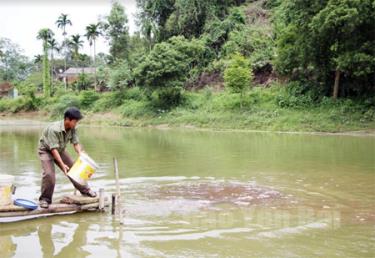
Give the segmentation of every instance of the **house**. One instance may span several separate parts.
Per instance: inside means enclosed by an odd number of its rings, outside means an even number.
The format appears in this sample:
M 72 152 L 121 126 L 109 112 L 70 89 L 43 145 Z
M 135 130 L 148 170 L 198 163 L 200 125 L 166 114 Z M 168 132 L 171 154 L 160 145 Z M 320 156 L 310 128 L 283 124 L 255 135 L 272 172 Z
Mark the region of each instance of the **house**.
M 84 73 L 85 74 L 90 74 L 90 75 L 95 73 L 95 68 L 89 67 L 73 67 L 69 68 L 64 72 L 60 74 L 59 75 L 59 79 L 60 79 L 67 82 L 69 84 L 74 82 L 78 79 L 79 75 L 80 74 Z
M 18 98 L 18 90 L 9 82 L 4 82 L 0 83 L 0 97 Z

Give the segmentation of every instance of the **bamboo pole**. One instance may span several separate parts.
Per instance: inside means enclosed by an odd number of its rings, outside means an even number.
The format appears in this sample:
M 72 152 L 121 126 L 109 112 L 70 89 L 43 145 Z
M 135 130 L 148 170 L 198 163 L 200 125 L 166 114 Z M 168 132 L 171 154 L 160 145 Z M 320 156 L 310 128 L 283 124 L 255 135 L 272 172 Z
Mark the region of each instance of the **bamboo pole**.
M 119 178 L 118 165 L 117 160 L 118 159 L 114 158 L 114 165 L 115 175 L 116 183 L 116 187 L 117 197 L 116 195 L 117 204 L 119 215 L 119 221 L 122 226 L 123 223 L 122 213 L 121 200 L 121 196 L 120 185 Z
M 104 188 L 100 188 L 99 191 L 99 210 L 103 211 L 104 209 L 105 203 Z
M 112 205 L 111 208 L 112 206 L 111 213 L 113 216 L 115 214 L 116 206 L 116 196 L 113 192 L 112 196 L 112 200 L 111 198 L 112 202 Z

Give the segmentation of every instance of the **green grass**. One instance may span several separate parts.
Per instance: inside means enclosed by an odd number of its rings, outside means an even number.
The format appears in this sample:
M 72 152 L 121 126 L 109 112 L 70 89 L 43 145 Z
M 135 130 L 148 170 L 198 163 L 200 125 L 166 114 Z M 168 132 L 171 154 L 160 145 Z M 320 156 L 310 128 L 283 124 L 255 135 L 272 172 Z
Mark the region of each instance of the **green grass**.
M 300 101 L 292 105 L 281 105 L 279 100 L 285 96 L 285 92 L 283 88 L 275 86 L 267 89 L 255 88 L 245 94 L 240 108 L 240 95 L 226 92 L 213 92 L 208 89 L 197 92 L 184 92 L 184 104 L 169 110 L 154 110 L 145 100 L 139 101 L 125 102 L 122 107 L 124 118 L 117 123 L 129 126 L 142 126 L 166 124 L 177 127 L 184 126 L 193 126 L 202 128 L 233 129 L 265 130 L 276 131 L 337 132 L 370 129 L 375 128 L 375 107 L 369 107 L 362 101 L 354 102 L 350 100 L 341 100 L 335 101 L 325 98 L 318 103 L 307 101 Z
M 59 117 L 67 107 L 73 105 L 82 109 L 87 117 L 95 117 L 96 113 L 104 112 L 117 114 L 117 120 L 107 121 L 111 124 L 127 126 L 152 126 L 166 124 L 173 127 L 192 126 L 203 128 L 260 130 L 279 131 L 338 132 L 371 129 L 375 129 L 375 108 L 372 99 L 355 101 L 346 99 L 342 99 L 335 101 L 329 98 L 323 98 L 318 101 L 313 101 L 309 96 L 292 94 L 286 88 L 276 85 L 269 88 L 253 88 L 244 95 L 241 108 L 241 98 L 239 94 L 230 93 L 225 91 L 215 92 L 208 88 L 202 90 L 198 92 L 183 91 L 183 100 L 179 106 L 166 110 L 156 107 L 141 89 L 134 88 L 121 92 L 96 93 L 88 91 L 77 94 L 72 92 L 62 94 L 49 99 L 36 98 L 36 103 L 30 103 L 31 99 L 21 98 L 14 100 L 0 99 L 0 112 L 12 112 L 27 111 L 31 108 L 46 111 L 54 118 Z

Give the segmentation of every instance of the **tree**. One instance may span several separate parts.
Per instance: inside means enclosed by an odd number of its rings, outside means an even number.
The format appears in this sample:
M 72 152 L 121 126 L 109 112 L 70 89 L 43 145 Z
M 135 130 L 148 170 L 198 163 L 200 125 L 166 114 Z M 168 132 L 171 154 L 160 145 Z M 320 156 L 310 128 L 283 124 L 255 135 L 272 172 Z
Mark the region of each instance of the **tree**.
M 373 47 L 375 43 L 375 7 L 372 0 L 355 1 L 351 0 L 326 0 L 322 1 L 306 0 L 284 0 L 276 10 L 275 22 L 277 41 L 277 50 L 276 67 L 279 73 L 292 77 L 292 79 L 301 81 L 305 84 L 313 84 L 313 89 L 319 87 L 324 95 L 331 95 L 334 99 L 339 96 L 362 95 L 374 90 L 375 53 Z
M 145 36 L 151 43 L 152 37 L 155 37 L 157 42 L 167 39 L 165 32 L 165 25 L 169 17 L 174 10 L 174 4 L 175 0 L 137 0 L 138 14 L 137 13 L 138 21 L 139 25 L 140 23 L 141 30 Z
M 37 39 L 39 39 L 43 41 L 43 89 L 45 97 L 50 97 L 52 92 L 51 93 L 50 76 L 50 71 L 48 59 L 48 41 L 52 38 L 54 34 L 51 29 L 46 28 L 44 28 L 38 31 Z
M 196 40 L 192 40 L 190 41 L 181 36 L 179 37 L 171 37 L 168 41 L 156 44 L 152 50 L 136 68 L 134 72 L 137 84 L 140 86 L 153 87 L 155 88 L 160 87 L 173 87 L 177 86 L 181 87 L 188 77 L 190 71 L 192 71 L 200 62 L 205 49 L 203 42 Z
M 78 54 L 77 63 L 76 61 L 76 66 L 81 67 L 90 67 L 91 63 L 92 65 L 92 60 L 90 56 L 86 54 Z
M 17 44 L 13 43 L 10 39 L 4 38 L 0 38 L 0 80 L 9 81 L 17 81 L 24 80 L 28 76 L 31 71 L 32 65 L 29 61 L 27 57 L 23 55 L 23 51 Z
M 341 73 L 354 77 L 362 77 L 373 76 L 375 72 L 375 54 L 374 50 L 375 42 L 375 6 L 373 1 L 369 0 L 358 1 L 346 0 L 330 0 L 324 8 L 312 19 L 311 24 L 313 34 L 319 46 L 325 47 L 328 55 L 329 69 L 335 73 L 333 91 L 333 99 L 338 97 Z
M 91 83 L 90 79 L 87 74 L 83 73 L 80 73 L 78 76 L 78 80 L 74 82 L 73 86 L 79 91 L 88 89 L 88 88 L 92 82 Z
M 72 26 L 72 22 L 71 21 L 68 17 L 68 14 L 65 14 L 61 13 L 61 14 L 56 22 L 58 28 L 61 28 L 63 32 L 62 34 L 64 38 L 61 48 L 61 49 L 65 50 L 64 57 L 64 71 L 68 70 L 67 69 L 67 60 L 66 62 L 67 56 L 67 49 L 69 45 L 67 44 L 66 37 L 67 33 L 66 32 L 66 26 L 70 25 L 71 26 Z M 66 88 L 66 81 L 65 83 L 65 90 Z
M 115 67 L 113 67 L 110 71 L 109 82 L 109 88 L 113 90 L 121 90 L 127 88 L 130 84 L 132 80 L 132 74 L 129 68 L 129 66 L 126 60 L 122 60 L 122 61 L 117 63 Z
M 94 67 L 94 87 L 96 91 L 97 89 L 97 85 L 96 66 L 96 40 L 100 35 L 101 34 L 99 30 L 99 28 L 100 24 L 91 24 L 86 27 L 86 36 L 89 41 L 90 47 L 93 45 L 94 51 L 93 55 Z
M 64 14 L 62 13 L 59 17 L 57 21 L 56 22 L 57 26 L 63 30 L 63 36 L 66 36 L 67 35 L 66 30 L 66 26 L 68 25 L 72 26 L 72 22 L 71 21 L 68 17 L 68 14 Z
M 250 66 L 249 61 L 245 59 L 241 54 L 235 54 L 231 59 L 229 64 L 227 68 L 225 69 L 224 74 L 224 79 L 225 87 L 236 93 L 240 93 L 240 106 L 242 109 L 242 101 L 244 92 L 250 87 L 252 79 L 252 72 Z
M 75 60 L 77 66 L 79 59 L 79 50 L 83 45 L 83 40 L 81 40 L 81 36 L 78 34 L 74 35 L 72 35 L 69 43 L 71 48 L 72 48 L 73 56 L 74 61 Z
M 165 28 L 167 36 L 179 35 L 183 35 L 187 38 L 198 37 L 202 34 L 205 24 L 209 9 L 210 1 L 185 0 L 175 1 L 174 6 L 174 11 L 170 15 L 166 21 Z
M 129 46 L 129 50 L 128 63 L 130 68 L 132 68 L 136 67 L 145 55 L 147 55 L 150 50 L 150 44 L 149 40 L 144 37 L 142 37 L 140 32 L 135 32 L 131 37 L 130 35 Z
M 163 41 L 173 36 L 182 35 L 187 38 L 198 37 L 204 32 L 206 25 L 216 19 L 221 20 L 227 15 L 230 7 L 239 5 L 245 1 L 243 0 L 209 0 L 205 1 L 193 0 L 137 0 L 138 11 L 137 16 L 138 23 L 144 36 L 149 39 L 152 35 L 156 40 L 157 43 Z
M 38 72 L 40 69 L 41 71 L 41 65 L 43 61 L 43 56 L 38 54 L 39 55 L 35 55 L 34 57 L 34 61 L 33 61 L 34 63 L 37 67 Z
M 124 10 L 124 8 L 119 2 L 114 2 L 109 16 L 106 17 L 105 21 L 101 22 L 101 28 L 103 29 L 105 37 L 109 40 L 110 48 L 109 52 L 110 52 L 112 59 L 111 61 L 113 62 L 124 59 L 128 59 L 129 41 L 128 23 L 128 19 Z
M 51 58 L 51 88 L 53 92 L 53 79 L 55 70 L 54 63 L 54 51 L 60 52 L 60 49 L 57 42 L 54 38 L 52 38 L 48 40 L 48 46 L 50 50 Z

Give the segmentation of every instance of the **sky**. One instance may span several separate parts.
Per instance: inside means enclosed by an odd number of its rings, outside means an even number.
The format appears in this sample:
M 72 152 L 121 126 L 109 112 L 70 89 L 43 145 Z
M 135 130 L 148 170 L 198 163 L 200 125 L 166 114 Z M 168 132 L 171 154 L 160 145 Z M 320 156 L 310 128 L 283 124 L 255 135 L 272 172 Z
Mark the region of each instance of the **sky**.
M 0 0 L 0 38 L 9 38 L 12 42 L 17 44 L 24 50 L 23 54 L 31 58 L 38 54 L 42 54 L 42 42 L 36 38 L 38 31 L 42 28 L 49 28 L 54 31 L 56 39 L 61 42 L 63 38 L 61 30 L 57 28 L 55 23 L 61 13 L 67 14 L 73 25 L 66 28 L 68 35 L 77 34 L 84 35 L 86 26 L 92 23 L 96 23 L 100 17 L 104 17 L 109 15 L 111 7 L 111 0 Z M 137 30 L 135 23 L 136 4 L 136 0 L 118 0 L 125 8 L 129 20 L 128 25 L 131 33 Z M 105 39 L 102 37 L 97 40 L 96 47 L 97 53 L 101 52 L 108 53 L 109 46 Z M 90 54 L 90 47 L 86 37 L 82 36 L 85 42 L 81 52 L 82 53 Z

